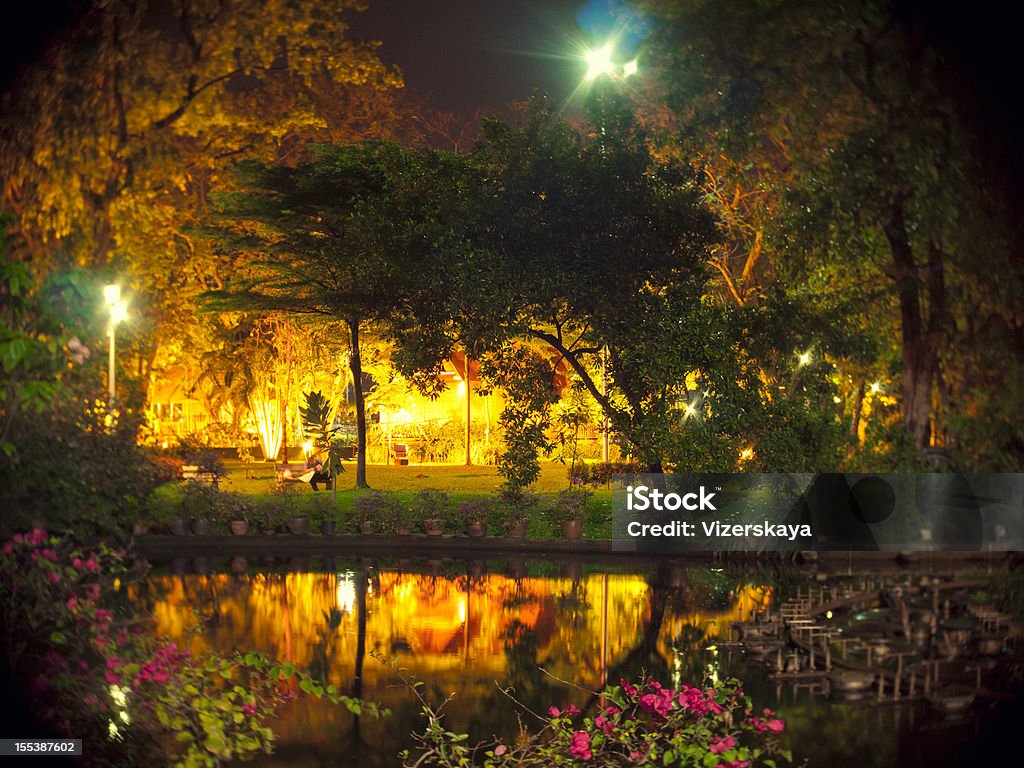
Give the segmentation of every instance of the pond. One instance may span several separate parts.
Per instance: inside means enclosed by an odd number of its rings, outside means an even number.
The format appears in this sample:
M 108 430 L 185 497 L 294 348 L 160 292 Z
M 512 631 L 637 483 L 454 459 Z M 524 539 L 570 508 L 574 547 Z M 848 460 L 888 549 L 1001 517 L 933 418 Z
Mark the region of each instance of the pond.
M 553 704 L 586 707 L 603 684 L 648 675 L 674 684 L 737 676 L 757 706 L 775 709 L 787 723 L 783 738 L 798 763 L 827 766 L 957 765 L 978 762 L 1012 742 L 1022 710 L 1019 697 L 1004 684 L 1022 668 L 1009 640 L 980 645 L 978 637 L 1013 638 L 1011 628 L 971 604 L 972 588 L 957 585 L 963 574 L 899 572 L 883 577 L 867 572 L 825 576 L 787 567 L 658 564 L 647 567 L 609 567 L 572 561 L 489 561 L 302 558 L 286 563 L 238 556 L 230 561 L 156 564 L 144 580 L 132 586 L 131 600 L 155 617 L 157 632 L 201 648 L 263 650 L 348 693 L 379 702 L 393 711 L 386 719 L 355 718 L 339 706 L 301 695 L 281 713 L 275 754 L 256 765 L 323 766 L 397 766 L 399 750 L 413 746 L 409 733 L 423 726 L 419 703 L 386 661 L 394 659 L 423 685 L 423 693 L 436 705 L 448 697 L 446 727 L 477 740 L 496 735 L 514 739 L 523 707 L 543 713 Z M 778 632 L 787 611 L 802 604 L 804 613 L 834 602 L 837 608 L 819 621 L 833 622 L 813 664 L 804 647 Z M 933 629 L 927 643 L 914 648 L 884 633 L 899 624 L 900 608 L 891 595 L 916 595 L 901 615 L 907 621 L 922 614 Z M 866 664 L 876 675 L 864 691 L 837 691 L 838 686 Z M 967 705 L 944 706 L 941 691 L 971 691 Z M 917 610 L 922 601 L 935 604 L 936 612 Z

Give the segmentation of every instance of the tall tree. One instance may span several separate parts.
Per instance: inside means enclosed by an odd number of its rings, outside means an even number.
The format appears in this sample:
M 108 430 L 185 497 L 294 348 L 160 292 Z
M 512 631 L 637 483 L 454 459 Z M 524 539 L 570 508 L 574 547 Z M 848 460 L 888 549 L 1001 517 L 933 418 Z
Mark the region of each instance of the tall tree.
M 394 143 L 368 143 L 319 147 L 314 159 L 294 168 L 249 164 L 243 167 L 242 190 L 223 199 L 230 235 L 221 239 L 237 260 L 241 255 L 250 280 L 236 279 L 225 293 L 215 294 L 213 307 L 237 307 L 240 301 L 250 308 L 294 314 L 314 314 L 342 323 L 348 341 L 350 370 L 354 388 L 357 434 L 357 487 L 366 487 L 366 415 L 362 355 L 366 333 L 389 322 L 396 328 L 407 321 L 401 316 L 402 298 L 425 250 L 437 246 L 436 223 L 429 211 L 441 214 L 441 209 L 424 201 L 440 200 L 430 165 L 444 161 L 444 155 L 406 150 Z
M 0 175 L 4 207 L 13 214 L 12 245 L 18 257 L 31 259 L 43 269 L 70 264 L 105 268 L 134 289 L 133 317 L 141 338 L 142 382 L 166 328 L 178 327 L 190 317 L 190 299 L 200 291 L 218 287 L 223 267 L 188 232 L 205 217 L 208 189 L 239 157 L 291 157 L 310 137 L 333 140 L 348 135 L 390 130 L 398 110 L 388 93 L 402 83 L 398 74 L 378 61 L 373 44 L 346 39 L 348 15 L 364 7 L 360 0 L 323 4 L 312 0 L 96 0 L 85 3 L 80 19 L 4 96 L 0 129 Z
M 826 290 L 832 281 L 849 295 L 865 297 L 865 323 L 880 324 L 869 312 L 885 312 L 899 344 L 902 421 L 908 437 L 919 450 L 951 440 L 949 413 L 980 402 L 961 372 L 967 352 L 956 329 L 972 321 L 979 307 L 1002 331 L 1014 359 L 1020 360 L 1020 300 L 1007 297 L 1000 280 L 1019 286 L 1023 270 L 1008 255 L 1009 231 L 1004 203 L 989 185 L 977 140 L 950 85 L 955 79 L 946 50 L 935 42 L 921 8 L 898 0 L 867 0 L 839 5 L 827 2 L 706 3 L 675 0 L 647 2 L 660 19 L 649 52 L 671 77 L 672 107 L 695 135 L 705 130 L 737 162 L 757 163 L 768 145 L 786 159 L 785 173 L 776 174 L 770 192 L 779 202 L 772 233 L 780 274 L 792 281 L 812 281 Z

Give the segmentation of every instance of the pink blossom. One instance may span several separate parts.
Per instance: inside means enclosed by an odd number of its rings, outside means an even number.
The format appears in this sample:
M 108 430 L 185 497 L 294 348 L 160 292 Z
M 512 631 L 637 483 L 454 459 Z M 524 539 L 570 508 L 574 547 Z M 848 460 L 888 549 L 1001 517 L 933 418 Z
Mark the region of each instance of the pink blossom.
M 54 584 L 58 584 L 60 581 L 60 575 L 56 572 L 50 572 L 48 575 L 49 581 Z
M 23 534 L 18 533 L 13 536 L 13 540 L 15 544 L 20 544 L 25 540 L 22 535 Z
M 107 683 L 111 685 L 115 685 L 119 683 L 119 678 L 113 672 L 108 670 L 104 676 Z
M 95 557 L 91 556 L 84 564 L 85 569 L 92 572 L 98 571 L 99 567 Z
M 242 712 L 250 716 L 255 714 L 257 710 L 256 706 L 253 704 L 249 704 L 242 707 Z
M 733 749 L 736 743 L 734 738 L 731 735 L 726 737 L 718 737 L 712 740 L 709 746 L 709 751 L 716 754 L 719 754 L 725 751 Z
M 624 691 L 630 696 L 634 698 L 637 696 L 638 692 L 636 687 L 626 682 L 625 679 L 621 679 L 620 683 Z
M 607 706 L 604 711 L 609 715 L 621 714 L 621 710 L 617 707 L 613 706 Z
M 560 709 L 553 705 L 549 708 L 548 713 L 549 715 L 554 718 L 560 717 L 561 713 Z
M 583 760 L 589 760 L 593 757 L 590 745 L 590 738 L 589 734 L 583 731 L 575 731 L 572 737 L 572 744 L 570 748 L 570 752 L 573 756 L 581 758 Z
M 737 760 L 727 763 L 719 763 L 715 768 L 748 768 L 749 762 L 745 760 Z
M 609 735 L 611 735 L 614 729 L 613 723 L 603 716 L 597 716 L 594 721 L 594 725 Z
M 96 612 L 96 620 L 104 622 L 108 622 L 113 619 L 113 614 L 109 610 L 103 609 L 98 609 Z
M 569 716 L 574 716 L 580 713 L 580 710 L 574 705 L 570 703 L 567 705 L 566 712 Z
M 504 744 L 500 744 L 495 747 L 494 752 L 494 756 L 499 756 L 503 755 L 507 752 L 507 748 Z
M 86 594 L 89 599 L 94 600 L 98 599 L 100 593 L 100 589 L 98 584 L 91 584 L 86 587 Z
M 785 723 L 780 719 L 770 719 L 767 724 L 768 730 L 775 734 L 781 733 L 784 729 Z
M 32 531 L 32 543 L 37 545 L 43 542 L 46 538 L 46 533 L 42 530 L 37 528 Z
M 72 566 L 76 569 L 82 569 L 84 564 L 80 557 L 75 557 L 72 561 Z
M 67 600 L 66 606 L 69 611 L 73 611 L 77 608 L 78 600 L 77 596 L 73 595 Z

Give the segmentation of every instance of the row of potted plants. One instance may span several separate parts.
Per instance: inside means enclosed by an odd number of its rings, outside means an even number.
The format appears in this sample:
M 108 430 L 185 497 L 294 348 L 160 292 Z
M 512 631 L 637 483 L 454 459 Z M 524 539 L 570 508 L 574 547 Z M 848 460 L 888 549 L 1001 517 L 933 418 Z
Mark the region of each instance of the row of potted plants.
M 578 488 L 564 490 L 553 498 L 544 498 L 532 493 L 509 494 L 505 493 L 455 503 L 447 492 L 425 488 L 408 501 L 387 490 L 371 490 L 355 499 L 351 516 L 341 514 L 328 493 L 311 499 L 308 507 L 299 511 L 295 505 L 283 503 L 280 499 L 255 499 L 239 494 L 223 492 L 204 484 L 189 483 L 179 507 L 164 514 L 163 519 L 150 519 L 158 528 L 181 534 L 243 534 L 256 532 L 304 534 L 314 530 L 330 535 L 347 522 L 362 533 L 399 534 L 424 533 L 434 535 L 465 533 L 471 536 L 493 535 L 523 537 L 531 521 L 547 520 L 561 527 L 566 538 L 579 538 L 590 495 L 589 491 Z

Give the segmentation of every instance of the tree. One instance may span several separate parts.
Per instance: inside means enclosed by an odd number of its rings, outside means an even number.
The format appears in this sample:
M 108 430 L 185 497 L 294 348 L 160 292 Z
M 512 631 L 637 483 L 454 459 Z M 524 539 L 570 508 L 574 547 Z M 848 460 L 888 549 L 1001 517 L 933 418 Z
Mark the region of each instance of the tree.
M 357 434 L 357 487 L 366 487 L 366 412 L 362 357 L 364 333 L 386 322 L 397 328 L 408 321 L 402 315 L 402 298 L 424 250 L 436 246 L 438 226 L 431 213 L 442 215 L 431 166 L 445 162 L 445 155 L 406 150 L 394 143 L 368 142 L 353 145 L 321 146 L 313 160 L 293 168 L 248 164 L 243 168 L 242 192 L 223 198 L 226 228 L 219 233 L 223 246 L 237 258 L 247 258 L 248 283 L 237 279 L 228 291 L 213 295 L 215 308 L 246 306 L 267 311 L 320 316 L 342 324 L 349 342 L 349 366 L 354 387 Z
M 791 285 L 810 281 L 840 299 L 861 298 L 862 326 L 879 328 L 898 340 L 900 397 L 904 429 L 919 450 L 935 443 L 955 444 L 951 415 L 992 401 L 993 381 L 981 392 L 964 366 L 977 355 L 960 328 L 975 323 L 979 307 L 1002 347 L 1014 350 L 1009 359 L 1020 360 L 1020 300 L 1007 294 L 1004 285 L 1021 286 L 1022 266 L 1010 259 L 1006 201 L 989 182 L 977 134 L 966 119 L 947 50 L 930 35 L 929 18 L 912 4 L 889 0 L 863 0 L 854 4 L 775 2 L 763 3 L 648 2 L 661 21 L 648 50 L 663 71 L 672 73 L 670 105 L 692 135 L 711 136 L 740 167 L 759 166 L 768 146 L 779 156 L 769 192 L 775 200 L 770 231 L 778 274 Z M 1022 454 L 1009 433 L 1002 449 Z
M 324 4 L 308 0 L 95 0 L 84 5 L 77 26 L 66 33 L 4 98 L 0 128 L 0 173 L 4 207 L 13 214 L 12 244 L 19 258 L 30 258 L 44 270 L 75 264 L 114 271 L 133 291 L 133 318 L 141 341 L 133 351 L 140 361 L 138 381 L 144 386 L 159 345 L 192 317 L 196 295 L 220 287 L 224 267 L 189 231 L 205 220 L 208 190 L 242 157 L 290 158 L 312 138 L 329 139 L 395 130 L 403 110 L 389 94 L 402 83 L 399 75 L 376 59 L 374 44 L 346 40 L 347 15 L 362 8 L 360 0 Z
M 475 176 L 464 200 L 472 200 L 461 220 L 463 236 L 451 239 L 449 248 L 433 251 L 428 280 L 410 294 L 409 316 L 420 331 L 397 339 L 406 349 L 395 360 L 410 373 L 435 367 L 457 343 L 467 347 L 477 358 L 520 338 L 543 344 L 565 363 L 651 469 L 660 467 L 680 418 L 679 400 L 692 390 L 713 392 L 725 411 L 730 385 L 721 358 L 729 355 L 702 332 L 715 325 L 716 310 L 703 302 L 706 254 L 715 232 L 710 214 L 701 204 L 692 171 L 681 163 L 656 161 L 627 108 L 609 96 L 598 103 L 591 137 L 573 130 L 538 99 L 519 126 L 490 120 L 470 157 Z M 603 348 L 608 350 L 609 388 L 605 391 L 596 373 Z

